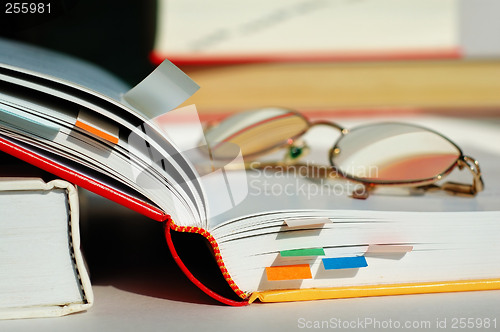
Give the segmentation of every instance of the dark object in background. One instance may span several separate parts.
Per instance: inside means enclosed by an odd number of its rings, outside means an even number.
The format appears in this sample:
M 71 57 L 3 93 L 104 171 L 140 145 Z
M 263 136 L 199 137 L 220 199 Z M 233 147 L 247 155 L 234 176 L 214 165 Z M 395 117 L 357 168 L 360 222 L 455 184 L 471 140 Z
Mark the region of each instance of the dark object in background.
M 66 14 L 77 4 L 78 0 L 63 0 L 43 2 L 37 1 L 12 2 L 8 0 L 4 0 L 1 5 L 0 10 L 0 28 L 3 35 L 10 35 L 20 31 L 35 27 L 43 23 L 49 22 L 59 16 Z
M 152 71 L 154 67 L 149 60 L 149 53 L 153 47 L 156 25 L 156 0 L 133 0 L 111 1 L 87 0 L 54 0 L 45 3 L 51 3 L 51 13 L 5 14 L 6 2 L 1 2 L 0 36 L 37 45 L 69 54 L 94 63 L 110 71 L 131 85 L 135 85 Z M 41 1 L 27 1 L 27 3 L 37 3 Z

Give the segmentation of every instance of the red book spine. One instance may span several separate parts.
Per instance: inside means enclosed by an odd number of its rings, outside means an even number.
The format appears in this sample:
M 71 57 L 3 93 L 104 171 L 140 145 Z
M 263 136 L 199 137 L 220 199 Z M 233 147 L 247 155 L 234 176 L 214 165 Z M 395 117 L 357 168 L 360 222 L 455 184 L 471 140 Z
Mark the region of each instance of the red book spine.
M 165 221 L 171 217 L 159 209 L 147 203 L 129 196 L 115 189 L 105 185 L 75 171 L 61 165 L 54 161 L 39 155 L 31 151 L 19 146 L 12 142 L 0 137 L 0 151 L 3 151 L 13 156 L 74 184 L 120 204 L 157 221 Z
M 295 53 L 254 54 L 250 55 L 243 54 L 232 55 L 200 55 L 196 54 L 190 55 L 183 55 L 164 53 L 153 50 L 149 55 L 150 62 L 157 65 L 167 58 L 173 63 L 178 66 L 207 66 L 236 65 L 258 63 L 308 62 L 345 62 L 368 61 L 391 61 L 424 60 L 460 59 L 464 57 L 462 49 L 459 46 L 454 48 L 440 49 L 391 50 L 385 51 L 337 52 Z
M 199 288 L 208 295 L 219 302 L 233 306 L 244 306 L 249 304 L 246 294 L 239 289 L 231 278 L 225 267 L 221 257 L 217 242 L 215 240 L 209 232 L 197 227 L 184 227 L 175 225 L 172 220 L 168 220 L 165 229 L 165 235 L 169 249 L 175 261 L 190 281 L 194 283 Z M 171 230 L 182 232 L 197 233 L 207 238 L 215 254 L 217 263 L 226 280 L 235 293 L 243 299 L 241 301 L 237 301 L 226 298 L 214 292 L 199 281 L 189 270 L 182 261 L 176 250 L 171 237 Z

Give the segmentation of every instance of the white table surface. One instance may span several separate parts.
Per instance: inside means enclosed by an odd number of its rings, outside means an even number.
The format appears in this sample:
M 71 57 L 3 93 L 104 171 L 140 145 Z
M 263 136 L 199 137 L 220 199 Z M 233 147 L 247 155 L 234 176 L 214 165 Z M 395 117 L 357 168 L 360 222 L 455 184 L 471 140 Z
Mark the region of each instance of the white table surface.
M 402 329 L 409 330 L 435 331 L 438 323 L 447 330 L 475 330 L 460 327 L 460 318 L 479 320 L 484 323 L 489 318 L 491 325 L 489 330 L 500 330 L 500 291 L 486 291 L 377 297 L 282 303 L 254 303 L 245 307 L 232 307 L 220 304 L 203 293 L 187 279 L 175 264 L 168 252 L 160 224 L 146 219 L 122 207 L 91 196 L 87 209 L 83 209 L 82 241 L 89 265 L 95 298 L 94 306 L 86 312 L 54 318 L 0 321 L 0 331 L 187 331 L 287 331 L 316 329 L 317 324 L 327 330 L 361 331 Z M 420 328 L 404 329 L 406 323 Z M 113 218 L 108 217 L 110 212 L 114 214 Z M 493 324 L 496 319 L 496 329 Z

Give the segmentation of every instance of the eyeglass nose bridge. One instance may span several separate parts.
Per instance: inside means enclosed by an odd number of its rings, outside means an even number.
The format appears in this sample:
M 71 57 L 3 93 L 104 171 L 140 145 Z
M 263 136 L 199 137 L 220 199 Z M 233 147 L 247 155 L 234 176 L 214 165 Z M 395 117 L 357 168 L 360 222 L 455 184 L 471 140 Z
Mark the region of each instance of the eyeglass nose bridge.
M 349 131 L 348 129 L 341 126 L 336 123 L 328 121 L 316 121 L 309 124 L 309 129 L 315 126 L 327 126 L 332 127 L 338 130 L 344 135 L 349 133 Z
M 295 163 L 301 158 L 308 154 L 310 149 L 308 145 L 304 141 L 301 137 L 305 132 L 299 135 L 295 138 L 288 138 L 286 145 L 288 147 L 287 152 L 283 161 L 285 164 L 290 165 Z M 311 122 L 307 121 L 308 127 L 306 131 L 316 126 L 325 126 L 334 128 L 339 131 L 340 131 L 342 135 L 345 135 L 350 131 L 346 128 L 342 127 L 336 123 L 328 121 L 320 121 Z M 300 152 L 295 156 L 294 149 Z M 332 156 L 332 150 L 328 153 Z

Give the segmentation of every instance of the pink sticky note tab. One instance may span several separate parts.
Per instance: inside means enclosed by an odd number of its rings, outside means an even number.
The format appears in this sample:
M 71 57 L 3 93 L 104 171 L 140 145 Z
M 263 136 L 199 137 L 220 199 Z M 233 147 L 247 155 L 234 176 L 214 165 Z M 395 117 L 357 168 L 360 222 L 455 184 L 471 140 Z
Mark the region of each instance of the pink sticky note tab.
M 405 245 L 384 245 L 370 244 L 366 252 L 367 253 L 389 253 L 387 254 L 394 253 L 404 253 L 409 252 L 413 250 L 413 246 Z
M 284 220 L 288 227 L 301 227 L 305 226 L 322 225 L 329 223 L 333 223 L 332 222 L 329 218 L 289 218 L 291 219 L 286 219 Z

